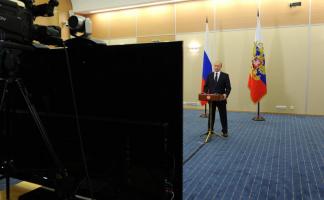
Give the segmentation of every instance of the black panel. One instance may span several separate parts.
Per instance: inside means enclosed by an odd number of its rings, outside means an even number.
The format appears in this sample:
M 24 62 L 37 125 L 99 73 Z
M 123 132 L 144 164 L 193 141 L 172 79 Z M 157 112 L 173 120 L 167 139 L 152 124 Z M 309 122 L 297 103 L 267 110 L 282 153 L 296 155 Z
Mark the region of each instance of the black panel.
M 170 188 L 170 184 L 166 184 L 165 179 L 172 184 L 175 192 L 175 199 L 181 199 L 182 167 L 182 42 L 112 46 L 98 45 L 75 40 L 69 43 L 69 53 L 71 64 L 71 69 L 81 128 L 81 133 L 94 194 L 97 199 L 163 199 L 170 194 L 164 192 Z M 29 92 L 31 100 L 35 106 L 48 133 L 48 137 L 53 146 L 55 151 L 73 179 L 73 185 L 78 194 L 89 196 L 81 154 L 79 138 L 77 132 L 68 70 L 63 49 L 48 50 L 39 48 L 36 53 L 25 55 L 19 74 Z M 11 174 L 18 178 L 51 187 L 55 187 L 54 174 L 56 167 L 21 95 L 15 87 L 13 82 L 11 101 L 16 113 L 6 117 L 12 125 L 10 133 L 2 130 L 1 141 L 6 141 L 6 145 L 0 145 L 2 161 L 9 152 L 9 157 L 14 160 L 15 171 Z M 10 135 L 9 139 L 3 136 Z

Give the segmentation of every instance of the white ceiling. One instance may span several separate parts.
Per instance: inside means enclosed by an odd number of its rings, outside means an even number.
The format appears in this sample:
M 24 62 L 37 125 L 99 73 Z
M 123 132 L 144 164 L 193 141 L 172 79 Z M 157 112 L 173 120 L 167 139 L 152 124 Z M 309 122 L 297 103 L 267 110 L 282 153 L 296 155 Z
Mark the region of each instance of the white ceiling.
M 71 0 L 72 5 L 73 9 L 73 12 L 80 13 L 87 13 L 91 11 L 96 10 L 112 8 L 120 7 L 125 6 L 129 6 L 147 3 L 151 3 L 165 1 L 170 1 L 168 0 Z

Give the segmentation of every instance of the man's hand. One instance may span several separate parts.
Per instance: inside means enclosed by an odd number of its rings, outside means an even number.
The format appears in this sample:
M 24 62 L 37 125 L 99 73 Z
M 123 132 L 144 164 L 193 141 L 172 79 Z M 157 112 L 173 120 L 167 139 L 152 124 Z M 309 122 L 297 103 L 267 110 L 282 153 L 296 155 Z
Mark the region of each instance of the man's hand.
M 227 95 L 225 94 L 223 94 L 225 100 L 227 97 Z

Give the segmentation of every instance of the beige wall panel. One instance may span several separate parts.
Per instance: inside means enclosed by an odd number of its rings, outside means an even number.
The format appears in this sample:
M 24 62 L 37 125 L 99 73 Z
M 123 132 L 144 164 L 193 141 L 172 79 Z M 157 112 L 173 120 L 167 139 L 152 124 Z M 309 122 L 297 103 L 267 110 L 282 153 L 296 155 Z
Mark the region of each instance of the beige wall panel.
M 293 2 L 290 0 L 263 0 L 261 6 L 261 17 L 263 26 L 267 27 L 271 26 L 282 26 L 291 25 L 308 24 L 308 18 L 309 0 L 300 0 L 303 6 L 290 8 L 289 3 Z
M 311 51 L 311 64 L 309 81 L 308 106 L 308 114 L 324 115 L 324 103 L 323 105 L 324 99 L 324 77 L 323 79 L 324 71 L 324 66 L 323 62 L 324 54 L 324 26 L 323 25 L 319 26 L 313 26 L 311 36 L 312 36 Z
M 213 23 L 214 25 L 214 17 L 213 13 L 214 11 L 214 7 L 212 1 L 193 1 L 195 2 L 191 2 L 176 4 L 176 32 L 178 33 L 189 32 L 200 32 L 205 31 L 205 25 L 206 17 L 208 18 L 209 24 L 209 30 L 214 30 Z
M 198 95 L 201 91 L 202 71 L 202 60 L 204 49 L 202 45 L 204 42 L 204 34 L 200 33 L 194 34 L 181 34 L 177 35 L 176 40 L 179 41 L 183 41 L 183 101 L 187 103 L 198 103 Z M 197 51 L 192 52 L 189 48 L 191 43 L 195 43 L 200 45 L 200 47 Z
M 65 24 L 68 20 L 69 16 L 69 13 L 67 12 L 60 12 L 59 15 L 59 24 L 61 28 L 61 36 L 63 40 L 66 40 L 70 38 L 69 26 L 65 26 Z
M 249 0 L 229 0 L 227 1 L 217 1 L 213 4 L 216 8 L 216 28 L 217 30 L 222 29 L 220 30 L 227 29 L 250 28 L 254 28 L 256 23 L 257 8 L 256 1 L 254 0 L 253 1 Z
M 268 93 L 265 99 L 262 103 L 264 111 L 284 113 L 290 113 L 305 114 L 306 77 L 308 60 L 307 55 L 308 40 L 307 39 L 308 34 L 307 27 L 291 27 L 289 28 L 264 29 L 264 42 L 266 58 L 266 66 Z M 278 105 L 284 105 L 288 107 L 288 109 L 281 110 L 274 108 Z M 289 109 L 291 105 L 295 109 Z
M 58 10 L 62 11 L 61 12 L 65 11 L 69 12 L 67 11 L 72 10 L 72 5 L 70 0 L 60 0 L 59 3 Z
M 92 26 L 93 30 L 92 37 L 99 39 L 104 39 L 102 40 L 109 39 L 111 34 L 110 32 L 111 30 L 111 13 L 98 13 L 100 14 L 96 14 L 89 16 L 92 21 Z
M 164 42 L 175 41 L 175 35 L 164 35 L 162 36 L 156 36 L 142 37 L 138 37 L 137 39 L 137 43 L 143 43 L 158 42 L 156 41 L 160 42 Z
M 127 10 L 125 11 L 120 11 L 111 13 L 110 28 L 110 37 L 113 38 L 135 37 L 136 37 L 136 26 L 137 10 Z
M 312 0 L 312 17 L 311 22 L 314 23 L 324 23 L 324 1 L 322 0 Z
M 48 0 L 35 0 L 33 4 L 36 5 L 47 3 L 48 3 Z
M 174 5 L 165 5 L 163 6 L 159 6 L 143 8 L 138 10 L 137 34 L 137 36 L 163 35 L 164 34 L 174 34 L 175 32 L 175 26 L 174 9 Z

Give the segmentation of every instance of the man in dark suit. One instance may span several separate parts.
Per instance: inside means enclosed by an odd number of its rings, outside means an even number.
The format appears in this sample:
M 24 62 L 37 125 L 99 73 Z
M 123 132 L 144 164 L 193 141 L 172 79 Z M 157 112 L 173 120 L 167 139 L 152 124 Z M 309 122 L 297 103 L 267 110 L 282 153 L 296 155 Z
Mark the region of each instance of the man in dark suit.
M 204 90 L 205 93 L 213 94 L 216 93 L 221 94 L 224 96 L 224 100 L 213 102 L 211 108 L 211 120 L 211 124 L 209 120 L 208 122 L 209 130 L 213 131 L 215 119 L 216 106 L 218 108 L 222 127 L 222 132 L 224 137 L 228 136 L 227 110 L 226 106 L 227 102 L 226 98 L 227 99 L 230 93 L 231 89 L 230 79 L 228 74 L 223 72 L 221 72 L 222 64 L 220 61 L 216 61 L 213 67 L 214 71 L 208 75 L 205 85 Z

